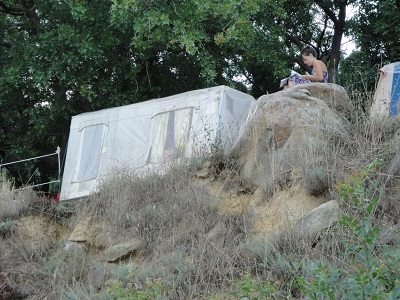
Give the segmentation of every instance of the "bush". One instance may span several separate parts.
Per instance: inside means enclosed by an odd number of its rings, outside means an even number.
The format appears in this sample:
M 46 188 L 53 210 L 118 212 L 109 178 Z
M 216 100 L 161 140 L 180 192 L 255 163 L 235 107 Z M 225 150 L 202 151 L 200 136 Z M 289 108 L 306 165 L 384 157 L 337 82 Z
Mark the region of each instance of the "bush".
M 374 177 L 374 173 L 381 164 L 381 160 L 375 160 L 362 171 L 352 176 L 347 180 L 337 185 L 338 194 L 347 206 L 347 212 L 342 213 L 339 225 L 347 233 L 341 241 L 344 251 L 338 254 L 342 257 L 343 264 L 338 266 L 332 266 L 326 263 L 310 264 L 310 280 L 303 276 L 296 276 L 297 283 L 304 295 L 312 299 L 398 299 L 400 295 L 400 252 L 394 247 L 379 245 L 380 228 L 373 224 L 373 218 L 377 208 L 379 199 L 376 195 L 378 188 L 378 182 Z

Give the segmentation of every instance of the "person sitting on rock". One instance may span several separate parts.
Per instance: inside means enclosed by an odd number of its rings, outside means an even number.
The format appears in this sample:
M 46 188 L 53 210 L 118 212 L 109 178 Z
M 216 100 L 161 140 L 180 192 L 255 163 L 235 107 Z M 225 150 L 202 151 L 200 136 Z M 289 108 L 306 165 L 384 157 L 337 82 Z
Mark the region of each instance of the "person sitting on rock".
M 299 84 L 315 82 L 321 82 L 328 83 L 328 73 L 326 65 L 323 61 L 317 59 L 317 54 L 314 48 L 310 47 L 311 46 L 307 46 L 301 50 L 301 58 L 306 65 L 312 67 L 311 75 L 303 75 L 295 74 L 289 77 L 287 86 L 290 87 Z

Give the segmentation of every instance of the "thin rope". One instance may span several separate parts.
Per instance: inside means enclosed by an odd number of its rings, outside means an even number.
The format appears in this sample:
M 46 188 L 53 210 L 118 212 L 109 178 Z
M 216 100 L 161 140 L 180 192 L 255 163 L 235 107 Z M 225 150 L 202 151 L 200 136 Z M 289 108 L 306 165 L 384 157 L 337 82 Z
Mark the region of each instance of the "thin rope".
M 25 159 L 17 161 L 1 164 L 0 163 L 0 168 L 4 166 L 18 163 L 32 160 L 40 158 L 48 157 L 54 155 L 58 155 L 59 153 L 59 147 L 55 153 L 39 156 L 27 159 Z
M 20 188 L 12 190 L 14 191 L 18 191 L 30 188 L 41 186 L 53 183 L 60 183 L 60 180 L 52 180 L 54 181 L 50 181 L 45 183 L 38 184 L 27 186 Z
M 26 186 L 18 189 L 13 190 L 17 191 L 25 189 L 30 188 L 41 186 L 53 183 L 60 183 L 61 171 L 60 154 L 61 150 L 58 146 L 57 149 L 55 153 L 48 154 L 21 160 L 7 163 L 3 164 L 0 164 L 0 168 L 4 166 L 15 164 L 19 163 L 33 160 L 47 157 L 57 155 L 58 159 L 58 179 L 43 183 Z M 32 173 L 31 179 L 35 173 L 36 173 L 37 169 Z M 28 181 L 29 182 L 30 178 Z

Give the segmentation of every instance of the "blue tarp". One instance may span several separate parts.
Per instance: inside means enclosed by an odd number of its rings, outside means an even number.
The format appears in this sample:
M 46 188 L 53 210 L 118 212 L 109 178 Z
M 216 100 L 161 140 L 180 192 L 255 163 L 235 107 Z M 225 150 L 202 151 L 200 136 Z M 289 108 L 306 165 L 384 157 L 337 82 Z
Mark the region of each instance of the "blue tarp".
M 398 115 L 399 106 L 400 90 L 400 62 L 396 62 L 398 63 L 393 63 L 393 75 L 391 93 L 391 97 L 390 106 L 389 110 L 390 116 L 394 116 Z

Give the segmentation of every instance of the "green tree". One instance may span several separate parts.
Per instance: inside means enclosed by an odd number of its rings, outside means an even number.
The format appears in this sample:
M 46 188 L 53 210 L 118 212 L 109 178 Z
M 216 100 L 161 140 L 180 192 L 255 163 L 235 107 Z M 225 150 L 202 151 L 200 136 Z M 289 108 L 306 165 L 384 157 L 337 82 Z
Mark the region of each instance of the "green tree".
M 390 62 L 398 61 L 400 58 L 400 45 L 399 41 L 400 31 L 400 2 L 396 0 L 369 1 L 362 0 L 358 1 L 357 12 L 354 16 L 350 25 L 351 31 L 355 39 L 357 45 L 361 50 L 365 56 L 366 60 L 370 62 L 370 66 L 378 66 Z
M 369 108 L 368 98 L 366 93 L 373 94 L 378 76 L 378 70 L 385 64 L 399 60 L 400 46 L 399 40 L 400 32 L 400 1 L 396 0 L 372 1 L 366 1 L 362 0 L 357 2 L 354 16 L 348 23 L 349 30 L 359 50 L 355 51 L 348 57 L 342 61 L 340 68 L 339 84 L 345 86 L 350 94 L 361 96 L 362 97 L 356 97 L 359 107 L 365 111 Z
M 273 86 L 277 86 L 278 79 L 282 74 L 282 68 L 284 64 L 280 56 L 283 48 L 282 28 L 277 25 L 276 19 L 284 13 L 281 7 L 283 1 L 272 1 L 250 0 L 244 1 L 234 0 L 214 1 L 210 0 L 166 1 L 122 0 L 113 2 L 112 11 L 113 24 L 126 28 L 133 28 L 132 46 L 134 53 L 138 54 L 136 63 L 151 66 L 155 63 L 162 65 L 167 62 L 164 78 L 173 78 L 177 80 L 190 77 L 185 86 L 190 89 L 219 84 L 227 84 L 242 90 L 247 90 L 244 82 L 251 86 L 251 91 L 256 97 L 263 94 Z M 158 73 L 149 73 L 154 77 Z M 198 85 L 191 85 L 192 80 Z M 155 81 L 150 77 L 148 81 Z M 189 70 L 189 76 L 185 74 Z M 180 85 L 179 80 L 176 85 Z
M 130 45 L 131 32 L 123 31 L 111 26 L 109 21 L 109 1 L 69 1 L 37 2 L 35 10 L 40 18 L 40 29 L 32 30 L 33 22 L 24 15 L 11 13 L 18 10 L 18 6 L 14 9 L 9 8 L 3 15 L 2 24 L 2 41 L 4 51 L 0 54 L 1 67 L 0 74 L 0 101 L 1 109 L 0 153 L 3 163 L 52 152 L 59 145 L 65 149 L 69 131 L 69 123 L 71 116 L 83 112 L 145 100 L 146 88 L 137 84 L 141 77 L 135 76 L 144 70 L 132 64 Z M 25 183 L 35 169 L 40 168 L 32 180 L 39 181 L 45 177 L 53 177 L 58 168 L 55 160 L 46 160 L 37 165 L 26 165 L 23 170 L 10 168 L 14 175 L 21 183 Z
M 296 46 L 297 52 L 306 45 L 312 46 L 317 52 L 318 58 L 326 62 L 328 69 L 330 82 L 337 82 L 337 78 L 339 63 L 342 57 L 341 47 L 343 37 L 347 29 L 346 12 L 349 6 L 354 4 L 357 1 L 345 0 L 337 0 L 333 1 L 321 0 L 307 0 L 302 2 L 296 1 L 286 1 L 286 6 L 287 15 L 285 22 L 287 46 L 290 48 Z M 312 70 L 302 62 L 298 57 L 296 61 L 302 68 L 310 72 Z

